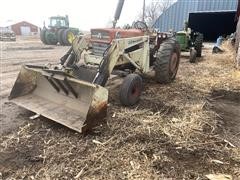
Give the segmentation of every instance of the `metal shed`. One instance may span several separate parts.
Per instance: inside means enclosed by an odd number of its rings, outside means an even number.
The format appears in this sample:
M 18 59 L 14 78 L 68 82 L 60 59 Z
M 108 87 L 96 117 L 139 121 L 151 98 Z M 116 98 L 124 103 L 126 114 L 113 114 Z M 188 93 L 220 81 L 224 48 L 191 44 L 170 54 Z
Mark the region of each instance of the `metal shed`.
M 184 21 L 188 21 L 189 13 L 204 12 L 213 12 L 222 11 L 220 12 L 227 11 L 236 11 L 237 7 L 238 0 L 178 0 L 163 13 L 162 13 L 156 21 L 154 25 L 154 27 L 163 32 L 166 31 L 172 30 L 177 31 L 182 30 L 184 27 Z

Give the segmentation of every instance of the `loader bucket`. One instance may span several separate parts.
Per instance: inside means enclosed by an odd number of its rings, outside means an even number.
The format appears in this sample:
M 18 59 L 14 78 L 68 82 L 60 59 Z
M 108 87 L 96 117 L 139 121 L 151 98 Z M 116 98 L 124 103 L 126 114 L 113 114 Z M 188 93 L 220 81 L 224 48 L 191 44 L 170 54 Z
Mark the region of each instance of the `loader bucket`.
M 66 126 L 79 132 L 83 132 L 95 126 L 105 122 L 106 113 L 107 113 L 108 90 L 100 86 L 81 80 L 59 74 L 55 74 L 49 73 L 39 68 L 30 68 L 27 66 L 22 66 L 21 70 L 13 87 L 9 96 L 9 100 L 20 106 Z

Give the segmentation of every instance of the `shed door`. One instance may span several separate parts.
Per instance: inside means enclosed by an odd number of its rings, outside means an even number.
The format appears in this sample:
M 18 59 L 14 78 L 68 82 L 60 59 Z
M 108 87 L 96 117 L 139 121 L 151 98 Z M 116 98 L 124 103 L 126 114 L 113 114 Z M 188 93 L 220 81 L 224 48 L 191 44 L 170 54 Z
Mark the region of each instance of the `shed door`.
M 20 27 L 21 31 L 21 35 L 25 36 L 30 35 L 31 35 L 31 31 L 29 26 L 22 26 Z

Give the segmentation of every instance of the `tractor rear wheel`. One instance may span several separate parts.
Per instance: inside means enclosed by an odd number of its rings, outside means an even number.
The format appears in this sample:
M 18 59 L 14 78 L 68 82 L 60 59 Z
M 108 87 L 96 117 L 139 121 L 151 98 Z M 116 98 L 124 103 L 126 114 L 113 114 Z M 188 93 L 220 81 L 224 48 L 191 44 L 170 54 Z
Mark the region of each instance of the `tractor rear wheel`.
M 128 74 L 130 75 L 126 76 L 120 88 L 120 90 L 119 95 L 121 104 L 125 106 L 131 106 L 135 104 L 139 101 L 142 90 L 142 80 L 141 76 L 140 76 L 136 74 Z
M 194 45 L 195 44 L 194 46 L 197 53 L 196 55 L 197 57 L 201 57 L 202 56 L 202 52 L 203 38 L 203 34 L 199 33 L 198 34 L 196 37 Z
M 45 39 L 47 43 L 47 44 L 52 45 L 56 45 L 58 41 L 57 42 L 57 38 L 55 34 L 56 33 L 49 32 L 51 31 L 46 31 L 45 35 Z
M 64 46 L 65 45 L 62 38 L 64 29 L 59 29 L 56 34 L 57 35 L 57 39 L 60 44 L 60 45 Z
M 159 50 L 158 50 L 156 59 L 154 63 L 155 77 L 155 78 L 157 81 L 157 82 L 165 84 L 172 82 L 175 78 L 178 70 L 180 59 L 180 47 L 178 43 L 175 39 L 170 39 L 165 41 L 160 45 L 160 46 Z
M 47 30 L 45 28 L 41 30 L 40 33 L 40 40 L 45 44 L 47 44 L 45 37 L 45 34 Z
M 71 45 L 75 37 L 74 33 L 69 29 L 65 29 L 62 34 L 62 39 L 65 45 Z

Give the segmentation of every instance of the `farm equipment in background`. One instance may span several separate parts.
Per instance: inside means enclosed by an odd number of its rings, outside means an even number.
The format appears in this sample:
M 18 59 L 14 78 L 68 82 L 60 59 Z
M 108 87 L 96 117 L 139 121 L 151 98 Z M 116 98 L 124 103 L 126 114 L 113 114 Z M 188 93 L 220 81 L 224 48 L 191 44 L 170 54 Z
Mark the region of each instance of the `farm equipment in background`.
M 20 72 L 9 96 L 9 100 L 21 106 L 64 125 L 79 132 L 83 132 L 94 127 L 104 122 L 107 114 L 108 96 L 108 90 L 105 86 L 107 82 L 112 76 L 116 75 L 125 76 L 119 90 L 119 98 L 122 105 L 127 106 L 131 106 L 135 104 L 139 101 L 143 85 L 141 75 L 155 71 L 154 79 L 160 83 L 170 83 L 175 79 L 178 69 L 180 58 L 180 47 L 176 40 L 158 33 L 153 33 L 146 31 L 147 25 L 142 22 L 136 22 L 133 29 L 119 29 L 115 28 L 116 22 L 119 18 L 124 0 L 120 0 L 117 8 L 113 24 L 113 28 L 104 28 L 92 29 L 90 37 L 86 35 L 82 37 L 78 37 L 74 39 L 72 46 L 64 56 L 60 60 L 59 64 L 38 65 L 24 65 Z
M 69 19 L 67 15 L 65 16 L 53 16 L 48 19 L 50 19 L 50 23 L 48 26 L 48 28 L 46 28 L 45 23 L 43 28 L 40 32 L 40 38 L 43 43 L 49 45 L 55 45 L 58 43 L 61 45 L 71 45 L 72 42 L 75 37 L 75 36 L 79 34 L 79 29 L 69 27 Z
M 191 63 L 195 63 L 197 59 L 197 57 L 201 57 L 202 55 L 203 38 L 203 34 L 202 34 L 198 32 L 193 32 L 188 28 L 183 31 L 180 31 L 176 33 L 176 38 L 178 42 L 180 45 L 181 51 L 189 51 L 190 53 L 190 61 Z
M 16 41 L 16 34 L 11 30 L 7 28 L 0 28 L 0 41 Z

